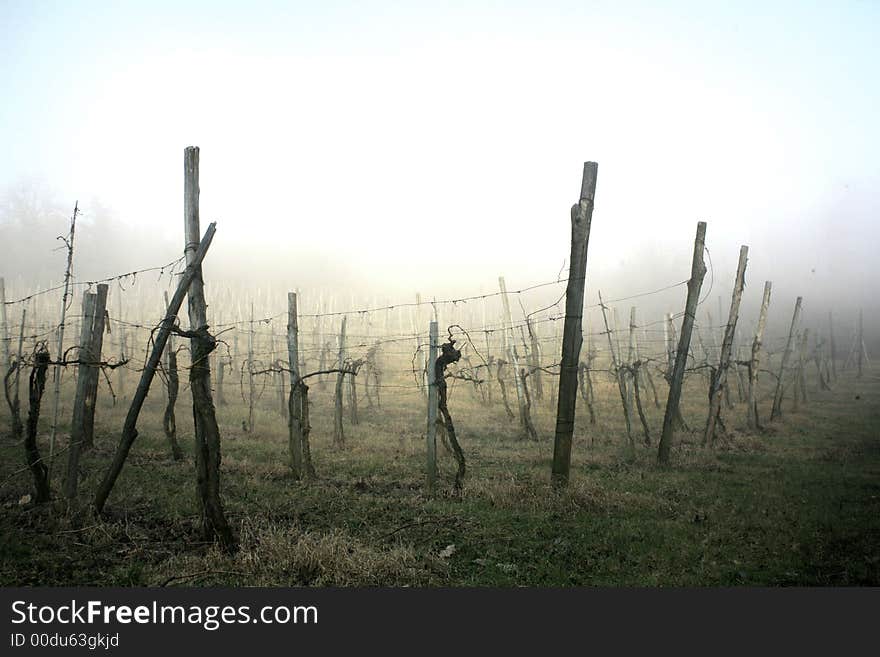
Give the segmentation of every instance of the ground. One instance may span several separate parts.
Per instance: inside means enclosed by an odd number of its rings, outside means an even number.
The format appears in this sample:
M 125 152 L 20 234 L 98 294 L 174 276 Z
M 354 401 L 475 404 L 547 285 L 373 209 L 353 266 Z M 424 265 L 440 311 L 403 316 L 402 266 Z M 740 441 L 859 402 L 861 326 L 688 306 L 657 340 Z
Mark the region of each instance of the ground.
M 53 469 L 54 502 L 35 507 L 21 445 L 11 444 L 8 413 L 2 415 L 2 464 L 0 468 L 0 585 L 49 585 L 580 586 L 879 585 L 880 571 L 880 367 L 858 379 L 852 371 L 843 372 L 831 392 L 811 391 L 811 399 L 795 413 L 787 399 L 784 417 L 756 435 L 745 432 L 743 403 L 723 411 L 729 433 L 711 448 L 700 448 L 698 433 L 680 433 L 668 468 L 656 465 L 656 441 L 663 411 L 647 404 L 654 445 L 628 448 L 615 387 L 609 376 L 598 381 L 598 424 L 590 425 L 580 398 L 570 486 L 558 493 L 549 484 L 555 409 L 548 398 L 533 405 L 540 442 L 525 441 L 498 403 L 480 404 L 469 384 L 456 381 L 449 403 L 467 459 L 466 483 L 461 498 L 451 495 L 455 459 L 439 446 L 441 478 L 436 492 L 424 487 L 424 401 L 419 390 L 384 394 L 381 410 L 360 401 L 360 424 L 352 426 L 346 413 L 346 448 L 332 448 L 332 382 L 313 387 L 312 448 L 318 479 L 296 482 L 288 473 L 286 426 L 275 399 L 260 398 L 253 435 L 242 431 L 243 403 L 217 407 L 223 435 L 222 496 L 242 549 L 229 557 L 201 537 L 192 461 L 190 396 L 183 385 L 177 411 L 185 461 L 173 461 L 159 421 L 163 400 L 158 387 L 144 410 L 138 438 L 102 517 L 92 516 L 87 505 L 115 448 L 127 405 L 122 399 L 113 406 L 102 388 L 97 415 L 96 448 L 84 454 L 78 508 L 68 509 L 58 493 L 67 459 L 59 457 Z M 693 375 L 686 394 L 685 417 L 693 429 L 705 423 L 705 383 Z M 40 450 L 47 455 L 46 424 L 40 438 Z M 767 390 L 762 392 L 762 416 L 769 410 Z

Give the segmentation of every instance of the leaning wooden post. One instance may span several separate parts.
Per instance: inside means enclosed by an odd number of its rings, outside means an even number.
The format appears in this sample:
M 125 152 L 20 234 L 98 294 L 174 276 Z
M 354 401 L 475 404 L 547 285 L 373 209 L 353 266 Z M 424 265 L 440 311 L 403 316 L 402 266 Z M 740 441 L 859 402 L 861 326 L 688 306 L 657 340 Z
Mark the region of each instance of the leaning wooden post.
M 703 445 L 713 443 L 716 433 L 717 426 L 720 420 L 722 397 L 727 385 L 727 376 L 730 363 L 735 331 L 745 282 L 745 274 L 748 257 L 748 247 L 744 245 L 741 247 L 729 314 L 721 346 L 718 367 L 712 380 L 709 402 L 709 413 L 705 432 L 703 438 Z
M 122 468 L 129 451 L 138 434 L 137 427 L 137 420 L 160 362 L 177 315 L 191 283 L 197 273 L 215 234 L 216 224 L 211 222 L 196 252 L 184 271 L 169 305 L 161 322 L 150 355 L 144 368 L 125 420 L 120 440 L 112 461 L 96 493 L 94 504 L 96 511 L 101 512 Z
M 763 335 L 766 323 L 768 309 L 770 301 L 772 284 L 770 280 L 765 282 L 762 302 L 751 350 L 751 357 L 748 370 L 749 376 L 747 399 L 747 423 L 750 430 L 755 431 L 760 428 L 757 407 L 757 385 L 760 357 Z
M 427 488 L 432 489 L 435 485 L 437 476 L 436 455 L 436 435 L 438 404 L 438 390 L 436 376 L 436 368 L 432 365 L 428 370 L 428 396 L 426 442 L 426 452 L 427 460 L 426 464 Z M 429 363 L 436 363 L 438 355 L 438 325 L 436 321 L 431 321 L 429 328 Z
M 335 393 L 334 418 L 334 432 L 333 445 L 339 447 L 344 447 L 345 441 L 343 423 L 343 392 L 344 372 L 345 346 L 346 324 L 347 316 L 343 316 L 339 337 L 338 360 L 338 366 L 340 370 L 337 375 L 337 379 Z
M 196 333 L 191 339 L 191 359 L 190 380 L 193 402 L 197 481 L 203 508 L 203 524 L 206 537 L 216 536 L 227 551 L 235 551 L 236 543 L 224 513 L 220 497 L 220 487 L 221 439 L 212 397 L 209 356 L 216 345 L 216 340 L 208 331 L 206 312 L 207 305 L 205 297 L 201 266 L 199 265 L 188 292 L 188 310 L 191 332 Z M 199 240 L 199 148 L 189 146 L 185 151 L 184 213 L 185 217 L 185 253 L 187 263 L 193 262 Z
M 577 373 L 582 342 L 582 322 L 588 245 L 595 194 L 598 164 L 594 162 L 586 162 L 583 169 L 582 184 L 579 202 L 571 207 L 571 238 L 570 265 L 566 291 L 566 305 L 560 366 L 553 462 L 552 467 L 552 482 L 557 487 L 565 486 L 569 480 L 571 453 L 576 409 L 577 383 Z
M 781 416 L 781 406 L 783 397 L 785 372 L 792 350 L 792 346 L 801 309 L 802 297 L 797 298 L 785 349 L 780 366 L 771 413 L 771 421 L 776 419 Z
M 289 410 L 288 415 L 290 466 L 293 477 L 299 480 L 303 475 L 303 433 L 302 394 L 300 382 L 298 332 L 297 294 L 293 292 L 288 292 L 288 318 L 287 331 L 288 355 L 291 387 L 288 402 Z
M 698 222 L 694 247 L 691 276 L 688 282 L 688 292 L 679 341 L 669 388 L 669 393 L 665 411 L 663 427 L 658 450 L 658 461 L 662 464 L 668 463 L 675 429 L 674 425 L 680 402 L 683 379 L 690 347 L 690 343 L 700 291 L 706 271 L 703 256 L 705 245 L 706 222 Z
M 793 410 L 798 411 L 800 401 L 807 402 L 805 370 L 805 357 L 809 335 L 809 329 L 805 328 L 799 337 L 798 350 L 798 363 L 795 376 L 794 399 Z

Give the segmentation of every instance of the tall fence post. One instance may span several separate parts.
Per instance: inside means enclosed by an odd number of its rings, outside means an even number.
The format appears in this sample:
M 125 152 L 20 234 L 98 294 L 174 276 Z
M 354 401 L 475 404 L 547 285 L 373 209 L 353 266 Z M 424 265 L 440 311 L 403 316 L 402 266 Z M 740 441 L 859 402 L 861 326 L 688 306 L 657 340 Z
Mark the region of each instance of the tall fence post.
M 438 393 L 435 364 L 438 356 L 438 325 L 437 321 L 431 321 L 429 328 L 429 353 L 428 386 L 427 424 L 426 437 L 427 475 L 427 485 L 430 490 L 435 486 L 437 476 L 436 455 L 436 436 L 438 405 Z
M 681 390 L 689 352 L 691 338 L 701 286 L 707 270 L 703 258 L 705 246 L 706 222 L 698 222 L 694 246 L 691 275 L 687 285 L 688 291 L 684 315 L 669 388 L 669 392 L 664 417 L 663 427 L 658 450 L 658 461 L 662 464 L 668 463 L 681 396 Z
M 781 406 L 784 392 L 784 381 L 786 368 L 792 351 L 792 344 L 794 339 L 802 303 L 802 297 L 797 297 L 788 337 L 780 366 L 771 413 L 771 421 L 776 419 L 781 416 L 782 412 Z
M 745 283 L 745 274 L 748 258 L 748 247 L 743 245 L 740 250 L 738 264 L 727 324 L 726 325 L 720 351 L 718 368 L 713 378 L 710 392 L 709 411 L 706 428 L 703 439 L 703 444 L 713 443 L 720 418 L 722 397 L 727 387 L 727 376 L 730 365 L 732 349 L 741 300 Z
M 221 439 L 212 397 L 209 356 L 216 345 L 216 340 L 208 331 L 202 267 L 198 265 L 187 295 L 190 329 L 195 335 L 191 339 L 191 353 L 190 386 L 192 392 L 193 404 L 197 483 L 202 504 L 203 524 L 206 536 L 217 537 L 228 553 L 236 550 L 236 542 L 225 516 L 220 497 L 220 487 Z M 193 262 L 200 242 L 199 217 L 199 147 L 187 147 L 185 151 L 184 173 L 185 256 L 187 264 Z
M 758 320 L 752 345 L 748 371 L 749 377 L 747 396 L 747 424 L 750 430 L 754 431 L 759 428 L 759 418 L 757 410 L 757 385 L 760 357 L 763 335 L 766 323 L 768 309 L 770 301 L 772 285 L 771 281 L 765 281 L 763 296 Z
M 566 303 L 557 402 L 557 411 L 551 481 L 557 487 L 565 486 L 569 480 L 571 452 L 575 420 L 577 388 L 577 374 L 583 337 L 582 324 L 588 244 L 595 194 L 598 164 L 594 162 L 584 162 L 579 202 L 571 207 L 571 236 L 570 265 L 566 291 Z

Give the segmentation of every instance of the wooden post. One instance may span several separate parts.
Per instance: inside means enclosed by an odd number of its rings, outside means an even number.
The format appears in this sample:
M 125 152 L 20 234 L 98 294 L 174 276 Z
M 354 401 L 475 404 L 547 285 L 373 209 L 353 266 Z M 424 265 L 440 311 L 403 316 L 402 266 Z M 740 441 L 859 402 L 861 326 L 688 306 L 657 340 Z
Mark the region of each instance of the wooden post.
M 101 512 L 120 472 L 129 451 L 138 434 L 136 425 L 139 414 L 145 401 L 178 313 L 188 289 L 196 274 L 200 269 L 200 265 L 207 252 L 215 233 L 215 224 L 211 222 L 195 254 L 180 278 L 177 289 L 165 313 L 146 364 L 142 372 L 139 384 L 133 396 L 132 402 L 126 417 L 119 444 L 109 467 L 96 494 L 94 504 L 96 511 Z
M 507 343 L 508 357 L 513 367 L 519 413 L 519 418 L 521 426 L 525 429 L 524 408 L 524 395 L 522 389 L 522 382 L 518 374 L 519 370 L 518 357 L 513 329 L 513 324 L 504 276 L 499 276 L 499 283 L 505 316 L 506 324 L 504 331 L 504 335 Z
M 255 384 L 254 381 L 254 305 L 251 301 L 250 308 L 250 317 L 248 339 L 248 429 L 248 433 L 253 435 L 254 425 Z
M 628 441 L 630 446 L 634 446 L 634 439 L 632 433 L 630 409 L 626 384 L 625 379 L 625 370 L 621 363 L 615 347 L 615 340 L 608 322 L 606 307 L 599 292 L 600 305 L 608 339 L 611 358 L 611 363 L 614 374 L 617 381 L 623 409 Z
M 57 353 L 59 362 L 64 352 L 63 346 L 67 305 L 69 297 L 73 258 L 76 219 L 78 214 L 78 200 L 75 205 L 71 222 L 69 242 L 67 244 L 68 255 L 64 283 L 64 291 L 62 297 L 60 321 L 58 327 Z M 54 459 L 54 450 L 60 410 L 61 384 L 61 364 L 54 366 L 53 416 L 50 434 L 47 479 L 51 479 L 51 471 Z
M 171 449 L 173 459 L 178 461 L 183 459 L 183 453 L 177 439 L 175 407 L 179 392 L 179 373 L 177 363 L 177 354 L 174 343 L 174 334 L 169 334 L 164 354 L 164 368 L 167 380 L 166 401 L 166 406 L 163 417 L 163 427 Z M 170 306 L 167 291 L 162 291 L 166 307 Z M 176 315 L 173 322 L 177 322 Z
M 782 412 L 781 406 L 783 397 L 785 372 L 791 354 L 793 342 L 801 309 L 802 297 L 797 298 L 785 349 L 780 366 L 774 397 L 773 406 L 771 412 L 771 421 L 776 419 L 781 416 Z
M 809 336 L 809 329 L 805 328 L 800 336 L 798 348 L 798 364 L 796 374 L 795 398 L 794 409 L 798 410 L 798 398 L 805 403 L 808 401 L 806 387 L 805 364 L 806 353 Z
M 6 305 L 5 283 L 5 279 L 0 276 L 0 341 L 2 341 L 2 352 L 0 352 L 0 356 L 2 356 L 2 371 L 0 371 L 0 376 L 5 376 L 10 367 L 10 348 Z
M 337 373 L 337 379 L 335 393 L 334 434 L 333 445 L 342 448 L 345 442 L 343 423 L 343 391 L 344 373 L 341 371 Z M 347 316 L 343 316 L 340 330 L 338 350 L 338 366 L 340 370 L 344 369 L 346 324 Z
M 571 453 L 576 410 L 577 374 L 582 343 L 582 324 L 588 245 L 595 194 L 598 164 L 594 162 L 584 162 L 581 191 L 578 203 L 572 206 L 570 214 L 571 232 L 570 267 L 566 290 L 566 305 L 561 356 L 552 470 L 552 482 L 557 487 L 565 486 L 569 481 Z
M 299 367 L 298 323 L 297 296 L 296 292 L 288 292 L 288 320 L 287 329 L 288 355 L 291 387 L 288 400 L 289 410 L 288 415 L 290 468 L 295 480 L 303 477 L 303 424 L 301 380 L 301 373 Z
M 689 351 L 692 331 L 702 282 L 707 270 L 703 260 L 705 245 L 706 222 L 698 222 L 693 253 L 691 276 L 688 282 L 688 291 L 683 322 L 674 364 L 664 418 L 663 428 L 658 448 L 658 462 L 667 465 L 675 430 L 675 418 L 678 412 L 681 395 L 681 389 Z
M 432 365 L 437 362 L 439 341 L 438 336 L 438 325 L 436 321 L 431 321 L 429 327 L 429 361 L 431 365 L 428 369 L 428 396 L 426 442 L 426 453 L 427 459 L 426 468 L 427 486 L 429 490 L 435 486 L 437 474 L 436 457 L 436 436 L 438 405 L 438 390 L 436 376 L 436 368 Z
M 864 341 L 863 326 L 863 312 L 861 308 L 859 309 L 858 330 L 858 335 L 856 348 L 857 350 L 857 378 L 861 379 L 863 375 L 863 356 L 866 355 L 866 349 Z
M 748 370 L 749 378 L 747 401 L 747 423 L 750 430 L 755 431 L 760 428 L 757 407 L 757 384 L 763 335 L 766 323 L 768 309 L 770 301 L 772 285 L 771 281 L 765 281 L 763 297 L 751 351 L 751 357 Z
M 718 367 L 712 380 L 709 402 L 709 413 L 705 432 L 703 438 L 703 445 L 714 442 L 717 426 L 720 420 L 722 397 L 727 386 L 727 376 L 730 363 L 734 337 L 742 295 L 745 283 L 745 274 L 748 257 L 748 246 L 741 246 L 733 293 L 727 322 L 720 350 Z
M 205 297 L 201 266 L 199 265 L 188 292 L 188 311 L 191 331 L 198 335 L 191 338 L 191 353 L 190 386 L 193 398 L 193 404 L 197 481 L 203 509 L 203 524 L 206 537 L 216 536 L 227 551 L 232 553 L 236 548 L 236 542 L 225 516 L 220 497 L 220 487 L 221 439 L 212 397 L 209 356 L 217 342 L 208 331 L 206 312 L 207 305 Z M 184 213 L 185 217 L 185 253 L 187 263 L 193 262 L 199 241 L 199 148 L 189 146 L 185 151 Z
M 836 356 L 836 347 L 834 335 L 832 312 L 830 310 L 828 314 L 830 349 L 831 371 L 834 381 L 837 381 Z
M 84 293 L 83 298 L 83 317 L 80 346 L 78 353 L 77 382 L 73 416 L 68 454 L 68 469 L 63 488 L 65 496 L 69 499 L 75 498 L 77 489 L 80 452 L 93 444 L 95 406 L 97 394 L 99 366 L 95 363 L 100 362 L 108 285 L 100 284 L 97 293 Z

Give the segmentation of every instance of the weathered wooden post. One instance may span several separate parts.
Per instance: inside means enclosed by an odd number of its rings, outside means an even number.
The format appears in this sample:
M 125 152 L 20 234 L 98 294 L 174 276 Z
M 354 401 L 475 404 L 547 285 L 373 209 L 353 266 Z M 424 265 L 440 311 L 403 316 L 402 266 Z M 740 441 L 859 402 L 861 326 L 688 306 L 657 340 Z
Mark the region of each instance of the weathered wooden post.
M 802 297 L 797 298 L 788 337 L 780 366 L 771 413 L 771 421 L 776 419 L 781 416 L 782 412 L 781 406 L 783 397 L 785 372 L 792 350 L 792 346 L 801 309 Z
M 829 332 L 829 337 L 830 343 L 829 347 L 830 351 L 831 371 L 834 381 L 837 381 L 836 356 L 836 345 L 834 335 L 832 312 L 830 310 L 828 314 Z
M 343 316 L 339 337 L 338 360 L 338 366 L 340 370 L 337 374 L 337 379 L 335 392 L 334 433 L 333 444 L 340 448 L 344 447 L 345 441 L 343 423 L 343 389 L 344 375 L 345 347 L 346 324 L 347 316 Z
M 59 362 L 64 352 L 64 337 L 66 314 L 70 290 L 70 283 L 72 272 L 76 220 L 78 213 L 78 201 L 77 201 L 72 215 L 70 228 L 69 239 L 66 243 L 67 249 L 67 263 L 64 281 L 64 289 L 61 302 L 61 314 L 58 329 L 57 353 Z M 50 434 L 47 478 L 51 478 L 51 472 L 54 459 L 54 452 L 60 409 L 61 385 L 61 364 L 56 364 L 53 373 L 54 378 L 53 401 L 53 416 Z M 42 398 L 42 389 L 40 394 Z
M 0 276 L 0 342 L 2 342 L 2 351 L 0 354 L 2 357 L 0 376 L 5 376 L 10 367 L 10 358 L 8 326 L 6 305 L 5 282 L 4 278 Z
M 552 471 L 552 482 L 557 487 L 565 486 L 569 480 L 571 453 L 576 410 L 577 382 L 577 373 L 582 342 L 582 321 L 588 245 L 595 194 L 598 164 L 594 162 L 584 162 L 579 202 L 571 207 L 571 242 L 569 275 L 566 290 L 566 302 L 557 404 L 557 410 Z
M 747 401 L 747 423 L 750 430 L 755 431 L 760 428 L 757 407 L 757 384 L 763 335 L 766 323 L 768 309 L 770 301 L 772 284 L 770 280 L 765 282 L 762 302 L 751 350 L 751 357 L 748 370 L 749 378 Z
M 691 276 L 688 282 L 688 292 L 679 341 L 669 389 L 658 453 L 658 462 L 667 465 L 675 430 L 674 425 L 680 402 L 682 384 L 688 356 L 692 331 L 702 282 L 707 270 L 703 260 L 705 245 L 706 222 L 698 222 L 694 247 Z
M 507 343 L 508 357 L 513 367 L 518 405 L 520 425 L 525 429 L 524 406 L 524 394 L 522 388 L 522 382 L 518 374 L 519 370 L 518 356 L 513 329 L 513 325 L 508 296 L 504 276 L 499 276 L 499 282 L 506 323 L 504 334 Z
M 176 291 L 164 315 L 154 341 L 153 346 L 145 366 L 124 422 L 120 440 L 112 461 L 95 495 L 94 506 L 97 512 L 101 512 L 112 489 L 120 473 L 130 449 L 138 435 L 137 426 L 138 417 L 145 401 L 152 381 L 158 368 L 169 337 L 184 298 L 209 248 L 215 232 L 215 224 L 211 222 L 192 260 L 182 274 Z
M 613 371 L 617 382 L 622 404 L 629 446 L 634 446 L 634 439 L 632 434 L 631 419 L 631 412 L 625 378 L 625 370 L 621 362 L 615 347 L 615 340 L 612 335 L 612 331 L 609 325 L 607 315 L 607 308 L 604 303 L 600 291 L 599 293 L 600 305 L 608 339 Z
M 426 467 L 427 487 L 431 490 L 435 485 L 437 476 L 436 455 L 436 436 L 438 405 L 438 390 L 436 376 L 436 369 L 433 365 L 438 359 L 438 325 L 436 321 L 431 321 L 429 327 L 429 361 L 431 365 L 428 369 L 428 394 L 426 440 L 426 452 L 427 460 Z
M 740 251 L 738 265 L 728 318 L 720 350 L 719 364 L 712 381 L 709 400 L 709 413 L 705 432 L 703 438 L 703 444 L 711 444 L 715 438 L 717 426 L 720 420 L 722 396 L 727 385 L 727 376 L 729 368 L 734 337 L 742 295 L 745 283 L 744 279 L 748 257 L 748 246 L 742 245 Z
M 303 477 L 303 439 L 301 373 L 299 367 L 298 323 L 297 296 L 296 292 L 288 292 L 288 317 L 287 332 L 288 354 L 291 387 L 288 400 L 289 409 L 288 414 L 290 467 L 295 480 Z
M 63 494 L 69 499 L 75 498 L 77 489 L 79 456 L 85 439 L 85 424 L 86 402 L 88 391 L 88 377 L 87 372 L 88 366 L 84 362 L 91 360 L 89 347 L 91 342 L 91 335 L 95 317 L 96 293 L 84 292 L 82 299 L 82 314 L 83 318 L 79 343 L 78 358 L 81 362 L 77 367 L 76 385 L 68 455 L 68 466 L 67 475 L 63 485 Z
M 866 353 L 866 349 L 864 341 L 863 326 L 863 312 L 861 308 L 859 310 L 858 326 L 857 351 L 857 378 L 862 378 L 863 374 L 863 357 Z
M 248 374 L 248 433 L 253 435 L 254 425 L 255 384 L 254 379 L 254 305 L 252 301 L 250 304 L 250 316 L 248 338 L 248 360 L 247 364 Z
M 805 328 L 799 338 L 798 351 L 798 363 L 796 373 L 794 400 L 793 408 L 796 412 L 799 407 L 799 399 L 805 403 L 808 401 L 806 388 L 805 365 L 805 360 L 809 334 L 809 329 Z
M 168 337 L 164 355 L 164 368 L 167 380 L 166 405 L 163 417 L 163 427 L 171 449 L 173 459 L 178 461 L 183 459 L 183 453 L 177 439 L 175 407 L 179 392 L 179 372 L 177 362 L 177 354 L 174 343 L 174 337 L 172 333 Z M 163 294 L 166 307 L 170 306 L 167 290 Z M 173 321 L 177 321 L 176 315 Z
M 197 481 L 203 510 L 203 525 L 207 536 L 216 536 L 224 548 L 230 552 L 236 550 L 236 542 L 225 516 L 220 497 L 220 487 L 221 439 L 212 397 L 209 356 L 211 351 L 216 347 L 216 340 L 208 331 L 206 312 L 207 305 L 205 297 L 201 265 L 198 265 L 187 295 L 190 330 L 195 336 L 191 338 L 191 357 L 190 384 L 193 400 Z M 200 239 L 199 218 L 199 147 L 188 147 L 185 151 L 184 213 L 185 217 L 185 254 L 187 264 L 193 262 Z

